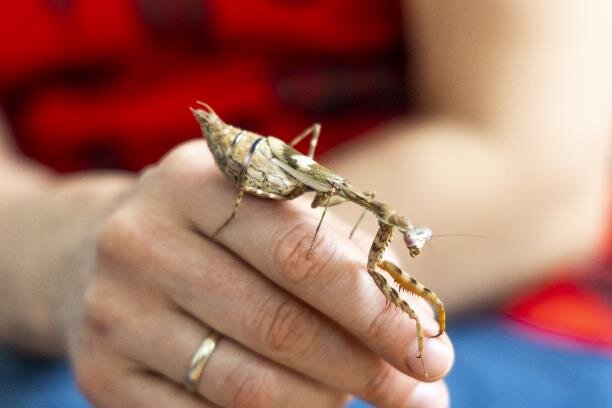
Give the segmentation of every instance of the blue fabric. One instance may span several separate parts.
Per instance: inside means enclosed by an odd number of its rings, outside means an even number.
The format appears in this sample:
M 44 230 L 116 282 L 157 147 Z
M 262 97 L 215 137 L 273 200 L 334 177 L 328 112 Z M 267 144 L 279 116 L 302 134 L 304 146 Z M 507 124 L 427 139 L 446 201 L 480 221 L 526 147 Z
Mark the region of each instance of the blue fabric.
M 447 379 L 453 408 L 478 408 L 483 407 L 506 408 L 539 408 L 544 407 L 567 408 L 612 408 L 612 358 L 588 351 L 547 345 L 545 341 L 533 341 L 520 334 L 519 326 L 499 318 L 481 317 L 459 323 L 449 331 L 456 350 L 455 366 Z M 349 408 L 363 408 L 371 406 L 356 400 Z
M 534 342 L 519 334 L 516 324 L 494 320 L 480 320 L 476 322 L 468 322 L 451 334 L 457 351 L 455 368 L 447 378 L 453 402 L 453 407 L 497 407 L 501 408 L 522 407 L 536 407 L 575 408 L 579 407 L 602 408 L 612 408 L 612 357 L 607 357 L 584 349 L 554 346 L 547 343 L 544 338 L 540 341 Z
M 76 388 L 67 363 L 62 360 L 46 360 L 36 359 L 0 348 L 0 408 L 84 408 L 90 406 L 81 395 Z
M 612 408 L 612 359 L 592 352 L 562 348 L 532 341 L 518 334 L 517 327 L 504 320 L 486 317 L 463 322 L 450 330 L 456 349 L 456 364 L 448 379 L 453 408 L 493 407 L 497 408 L 536 407 L 575 408 L 579 407 L 602 408 Z M 78 392 L 71 378 L 68 365 L 64 362 L 35 360 L 0 349 L 0 408 L 80 408 L 89 406 Z M 360 401 L 354 401 L 349 408 L 362 408 L 371 406 Z

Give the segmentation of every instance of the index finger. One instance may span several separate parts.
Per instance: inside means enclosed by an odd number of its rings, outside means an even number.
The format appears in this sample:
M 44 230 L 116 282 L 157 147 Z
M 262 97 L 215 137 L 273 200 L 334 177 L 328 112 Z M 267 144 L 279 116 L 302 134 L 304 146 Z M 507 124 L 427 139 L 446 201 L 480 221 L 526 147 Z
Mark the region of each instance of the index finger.
M 292 201 L 287 202 L 262 199 L 246 195 L 236 216 L 215 239 L 277 284 L 314 307 L 351 333 L 372 350 L 403 372 L 425 380 L 417 355 L 416 326 L 404 313 L 387 306 L 384 298 L 366 271 L 367 255 L 359 251 L 347 237 L 323 225 L 311 256 L 307 255 L 320 213 Z M 231 213 L 238 191 L 217 169 L 211 169 L 212 158 L 203 142 L 196 142 L 191 149 L 183 149 L 186 174 L 179 198 L 186 215 L 200 232 L 210 237 Z M 453 359 L 452 347 L 446 335 L 436 339 L 425 339 L 424 360 L 430 381 L 447 374 Z M 421 307 L 415 305 L 425 330 L 433 335 L 437 330 L 430 311 L 423 312 Z

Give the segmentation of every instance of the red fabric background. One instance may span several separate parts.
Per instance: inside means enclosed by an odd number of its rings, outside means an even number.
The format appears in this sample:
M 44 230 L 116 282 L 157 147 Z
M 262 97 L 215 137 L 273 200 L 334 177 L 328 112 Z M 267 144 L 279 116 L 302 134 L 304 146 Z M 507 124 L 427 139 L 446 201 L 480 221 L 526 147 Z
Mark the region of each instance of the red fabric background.
M 0 11 L 0 103 L 6 109 L 21 146 L 26 153 L 60 171 L 71 171 L 95 167 L 116 167 L 136 170 L 154 161 L 178 142 L 199 136 L 198 129 L 187 108 L 198 99 L 206 101 L 228 122 L 288 139 L 316 120 L 324 123 L 321 152 L 342 141 L 359 134 L 404 109 L 403 54 L 398 3 L 361 0 L 296 1 L 256 0 L 247 2 L 184 0 L 170 2 L 106 0 L 102 1 L 68 0 L 24 0 L 2 4 Z

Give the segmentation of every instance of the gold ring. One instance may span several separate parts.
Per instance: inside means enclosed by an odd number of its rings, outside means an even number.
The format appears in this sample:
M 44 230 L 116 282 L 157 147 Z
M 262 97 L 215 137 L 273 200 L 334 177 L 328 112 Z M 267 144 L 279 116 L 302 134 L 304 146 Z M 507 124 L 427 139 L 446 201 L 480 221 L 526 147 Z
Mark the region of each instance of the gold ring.
M 206 336 L 191 358 L 191 360 L 185 381 L 185 387 L 191 392 L 195 392 L 201 379 L 204 368 L 215 348 L 217 343 L 221 336 L 221 334 L 211 329 L 210 333 Z

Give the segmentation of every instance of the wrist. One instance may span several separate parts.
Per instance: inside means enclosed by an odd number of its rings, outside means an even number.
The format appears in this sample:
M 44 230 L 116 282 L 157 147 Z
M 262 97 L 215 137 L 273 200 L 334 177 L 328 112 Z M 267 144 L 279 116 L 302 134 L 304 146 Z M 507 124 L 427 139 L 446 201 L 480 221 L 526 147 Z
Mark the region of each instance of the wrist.
M 87 277 L 88 265 L 93 254 L 92 242 L 98 227 L 112 210 L 118 205 L 133 186 L 133 177 L 122 175 L 118 173 L 56 177 L 48 173 L 23 179 L 7 188 L 10 203 L 0 207 L 0 223 L 5 229 L 0 234 L 13 231 L 15 236 L 5 235 L 0 251 L 9 250 L 1 262 L 0 275 L 7 280 L 7 285 L 1 292 L 6 295 L 0 303 L 5 312 L 0 312 L 0 337 L 18 347 L 45 354 L 58 354 L 65 350 L 64 343 L 68 312 L 74 307 L 80 288 Z
M 58 262 L 49 270 L 49 286 L 55 289 L 47 305 L 52 314 L 52 335 L 63 353 L 67 350 L 70 331 L 76 328 L 81 319 L 80 313 L 84 290 L 94 266 L 96 251 L 96 237 L 99 229 L 108 217 L 125 199 L 134 190 L 135 176 L 121 173 L 90 173 L 84 176 L 80 175 L 65 178 L 58 186 L 55 193 L 58 213 L 70 224 L 65 226 L 57 226 L 56 231 L 62 231 L 63 235 L 60 246 L 54 251 L 58 256 Z

